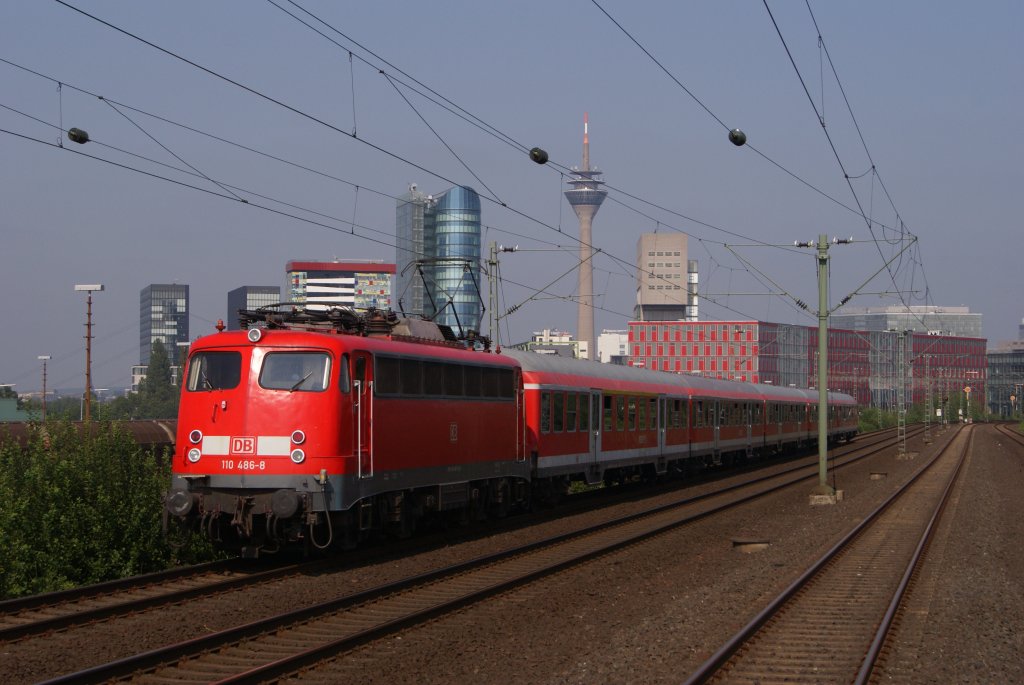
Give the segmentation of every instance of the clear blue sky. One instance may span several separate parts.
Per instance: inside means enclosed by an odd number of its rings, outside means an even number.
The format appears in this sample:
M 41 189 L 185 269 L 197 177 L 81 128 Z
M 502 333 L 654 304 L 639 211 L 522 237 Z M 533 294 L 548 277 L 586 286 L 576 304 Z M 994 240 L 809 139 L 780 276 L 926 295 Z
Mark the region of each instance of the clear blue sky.
M 583 111 L 590 113 L 591 157 L 613 189 L 594 222 L 597 328 L 624 328 L 633 311 L 635 242 L 640 232 L 680 230 L 690 235 L 690 257 L 700 260 L 704 318 L 758 318 L 814 324 L 779 292 L 816 304 L 815 267 L 812 252 L 749 246 L 755 241 L 784 246 L 825 233 L 865 241 L 832 250 L 832 302 L 857 289 L 897 247 L 874 243 L 866 221 L 854 209 L 860 201 L 878 239 L 893 237 L 897 220 L 879 178 L 918 245 L 850 302 L 854 306 L 897 305 L 897 286 L 914 302 L 958 306 L 981 312 L 989 344 L 1015 337 L 1022 316 L 1019 218 L 1024 6 L 1017 2 L 810 2 L 872 161 L 868 160 L 804 2 L 768 2 L 848 174 L 857 177 L 854 197 L 763 2 L 600 2 L 714 117 L 693 100 L 592 3 L 583 0 L 510 2 L 356 3 L 297 0 L 348 38 L 319 25 L 342 49 L 266 2 L 148 2 L 68 0 L 74 6 L 308 115 L 267 101 L 50 0 L 16 0 L 0 4 L 0 58 L 66 84 L 58 95 L 56 83 L 0 62 L 0 222 L 4 308 L 0 379 L 23 393 L 40 388 L 39 354 L 50 354 L 49 387 L 83 386 L 85 300 L 73 284 L 103 282 L 108 290 L 95 296 L 94 386 L 124 387 L 138 358 L 139 292 L 148 283 L 177 282 L 191 285 L 192 335 L 207 334 L 226 313 L 226 291 L 245 284 L 283 284 L 285 261 L 301 258 L 393 259 L 394 200 L 412 181 L 427 192 L 444 192 L 454 180 L 508 205 L 484 201 L 485 240 L 524 248 L 502 261 L 502 309 L 526 302 L 506 323 L 514 341 L 538 329 L 575 327 L 576 220 L 564 199 L 560 173 L 388 80 L 399 72 L 370 56 L 369 49 L 523 146 L 541 146 L 563 167 L 580 163 Z M 127 109 L 114 107 L 74 87 L 347 181 L 287 166 Z M 127 155 L 119 149 L 184 169 L 173 154 L 248 200 L 249 205 L 216 196 L 229 194 L 209 181 Z M 56 147 L 59 123 L 88 130 L 95 143 Z M 93 155 L 203 188 L 205 193 L 82 156 Z M 743 128 L 753 148 L 731 146 L 722 124 Z M 462 160 L 456 159 L 421 120 L 421 115 Z M 304 221 L 257 208 L 255 203 L 303 217 Z M 567 274 L 544 294 L 531 291 Z

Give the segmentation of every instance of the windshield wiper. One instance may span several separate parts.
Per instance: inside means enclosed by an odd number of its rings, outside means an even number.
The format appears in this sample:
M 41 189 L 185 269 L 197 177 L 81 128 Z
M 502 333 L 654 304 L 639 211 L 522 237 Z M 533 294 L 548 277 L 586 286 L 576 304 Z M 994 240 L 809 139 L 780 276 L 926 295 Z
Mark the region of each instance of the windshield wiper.
M 313 370 L 309 371 L 303 378 L 298 381 L 290 388 L 289 392 L 293 392 L 299 388 L 303 383 L 311 377 Z

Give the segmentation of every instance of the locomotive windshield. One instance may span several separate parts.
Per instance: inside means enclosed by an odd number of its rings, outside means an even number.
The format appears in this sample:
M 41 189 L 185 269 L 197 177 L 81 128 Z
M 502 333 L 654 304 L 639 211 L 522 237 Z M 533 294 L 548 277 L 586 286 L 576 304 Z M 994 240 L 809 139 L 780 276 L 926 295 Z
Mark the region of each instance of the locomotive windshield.
M 276 352 L 265 355 L 258 382 L 262 388 L 277 390 L 316 392 L 325 390 L 328 385 L 330 370 L 329 356 L 325 353 L 303 352 Z
M 206 391 L 218 389 L 229 389 L 237 387 L 240 381 L 241 357 L 240 352 L 199 352 L 192 356 L 189 369 L 188 384 L 188 391 Z

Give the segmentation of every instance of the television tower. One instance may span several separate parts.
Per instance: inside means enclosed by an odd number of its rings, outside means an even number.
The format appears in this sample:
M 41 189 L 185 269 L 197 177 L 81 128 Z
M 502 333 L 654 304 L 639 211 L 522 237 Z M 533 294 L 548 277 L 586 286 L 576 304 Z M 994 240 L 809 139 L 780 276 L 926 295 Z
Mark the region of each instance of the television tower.
M 590 167 L 588 125 L 588 116 L 585 112 L 584 117 L 583 152 L 582 169 L 572 168 L 572 176 L 568 182 L 570 189 L 565 191 L 565 196 L 579 219 L 580 258 L 578 288 L 577 340 L 587 342 L 588 358 L 593 359 L 596 352 L 596 344 L 594 324 L 593 269 L 592 221 L 607 194 L 601 187 L 604 183 L 600 176 L 600 172 Z

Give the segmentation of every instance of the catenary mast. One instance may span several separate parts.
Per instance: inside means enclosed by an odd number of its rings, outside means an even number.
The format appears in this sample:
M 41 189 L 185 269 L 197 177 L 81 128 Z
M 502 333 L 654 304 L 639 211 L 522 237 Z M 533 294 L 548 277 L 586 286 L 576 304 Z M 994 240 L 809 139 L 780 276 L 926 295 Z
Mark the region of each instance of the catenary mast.
M 594 323 L 593 272 L 593 261 L 594 251 L 592 237 L 592 221 L 607 194 L 601 187 L 604 183 L 598 171 L 590 168 L 589 147 L 588 116 L 585 112 L 584 117 L 583 151 L 582 168 L 573 168 L 572 176 L 568 182 L 570 189 L 565 191 L 565 196 L 574 210 L 579 220 L 580 230 L 580 257 L 578 288 L 577 340 L 587 343 L 588 355 L 592 358 L 596 351 L 596 345 Z

